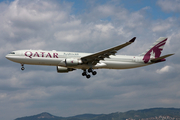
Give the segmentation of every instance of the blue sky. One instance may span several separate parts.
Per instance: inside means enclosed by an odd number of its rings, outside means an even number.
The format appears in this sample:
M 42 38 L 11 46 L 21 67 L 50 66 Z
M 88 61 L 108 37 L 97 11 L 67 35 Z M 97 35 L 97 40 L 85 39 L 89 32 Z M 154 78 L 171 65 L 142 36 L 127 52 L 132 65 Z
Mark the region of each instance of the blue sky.
M 116 2 L 116 5 L 118 5 L 122 6 L 132 12 L 133 11 L 137 11 L 143 8 L 148 7 L 149 7 L 149 10 L 147 12 L 149 16 L 149 18 L 154 19 L 166 19 L 171 16 L 179 16 L 179 14 L 175 12 L 166 12 L 162 11 L 162 9 L 158 6 L 157 1 L 158 0 L 134 0 L 136 1 L 130 0 L 121 0 L 117 1 L 117 0 L 112 1 L 108 0 L 93 0 L 95 5 L 101 4 L 101 5 L 105 4 L 109 3 L 107 4 L 112 4 Z M 89 7 L 88 1 L 84 0 L 75 0 L 77 1 L 71 0 L 63 0 L 60 2 L 67 2 L 67 1 L 73 4 L 73 9 L 72 13 L 75 14 L 80 14 L 87 10 L 90 6 Z
M 45 111 L 58 116 L 71 116 L 79 114 L 90 113 L 96 114 L 118 112 L 157 107 L 180 107 L 180 90 L 179 86 L 180 70 L 180 66 L 179 62 L 180 56 L 179 40 L 180 34 L 180 21 L 179 23 L 180 4 L 179 0 L 90 0 L 64 0 L 60 1 L 52 0 L 24 0 L 4 1 L 0 0 L 0 7 L 0 66 L 0 119 L 5 120 L 11 120 L 20 117 L 37 114 Z M 65 74 L 56 73 L 56 67 L 51 66 L 37 66 L 25 65 L 25 71 L 21 71 L 21 65 L 10 61 L 5 58 L 5 55 L 14 50 L 25 49 L 34 49 L 53 50 L 66 51 L 89 52 L 91 53 L 103 50 L 123 43 L 134 37 L 137 37 L 136 41 L 131 45 L 119 51 L 117 54 L 134 55 L 138 55 L 142 53 L 147 49 L 160 37 L 169 37 L 162 54 L 176 53 L 174 56 L 167 58 L 167 61 L 155 65 L 139 68 L 127 70 L 97 70 L 98 74 L 89 80 L 81 76 L 83 70 L 78 70 Z

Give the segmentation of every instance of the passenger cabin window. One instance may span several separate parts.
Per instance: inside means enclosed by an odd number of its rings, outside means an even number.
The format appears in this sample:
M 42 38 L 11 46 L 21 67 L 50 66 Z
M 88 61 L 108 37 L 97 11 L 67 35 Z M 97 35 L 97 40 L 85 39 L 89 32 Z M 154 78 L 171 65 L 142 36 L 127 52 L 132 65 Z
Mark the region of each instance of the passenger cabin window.
M 11 52 L 8 54 L 15 54 L 15 52 Z

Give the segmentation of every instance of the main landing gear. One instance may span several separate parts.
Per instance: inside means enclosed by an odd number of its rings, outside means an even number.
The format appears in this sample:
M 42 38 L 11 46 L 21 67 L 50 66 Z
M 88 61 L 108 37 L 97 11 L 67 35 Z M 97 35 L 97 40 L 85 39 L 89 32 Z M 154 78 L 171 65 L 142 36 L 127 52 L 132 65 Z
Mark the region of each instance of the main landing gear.
M 21 68 L 22 72 L 25 68 L 24 67 L 24 64 L 21 64 L 22 67 Z
M 88 79 L 92 76 L 86 72 L 86 69 L 84 69 L 82 75 L 82 76 L 86 76 L 87 80 Z M 97 73 L 95 70 L 94 72 L 92 68 L 89 68 L 88 71 L 90 73 L 92 73 L 92 75 L 96 75 Z

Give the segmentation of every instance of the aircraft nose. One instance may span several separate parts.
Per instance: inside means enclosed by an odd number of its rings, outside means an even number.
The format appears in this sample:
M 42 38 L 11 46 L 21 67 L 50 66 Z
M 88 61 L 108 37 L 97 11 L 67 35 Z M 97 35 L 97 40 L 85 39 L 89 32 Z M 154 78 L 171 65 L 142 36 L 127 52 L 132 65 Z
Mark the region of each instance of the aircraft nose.
M 4 56 L 8 59 L 10 58 L 9 55 Z

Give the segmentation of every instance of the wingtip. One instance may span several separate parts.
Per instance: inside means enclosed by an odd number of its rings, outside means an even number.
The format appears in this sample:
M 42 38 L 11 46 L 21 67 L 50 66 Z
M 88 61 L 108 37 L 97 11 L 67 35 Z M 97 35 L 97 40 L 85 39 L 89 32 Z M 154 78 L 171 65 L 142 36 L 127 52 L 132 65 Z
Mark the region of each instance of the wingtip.
M 134 38 L 133 38 L 128 42 L 134 42 L 136 38 L 135 36 Z

